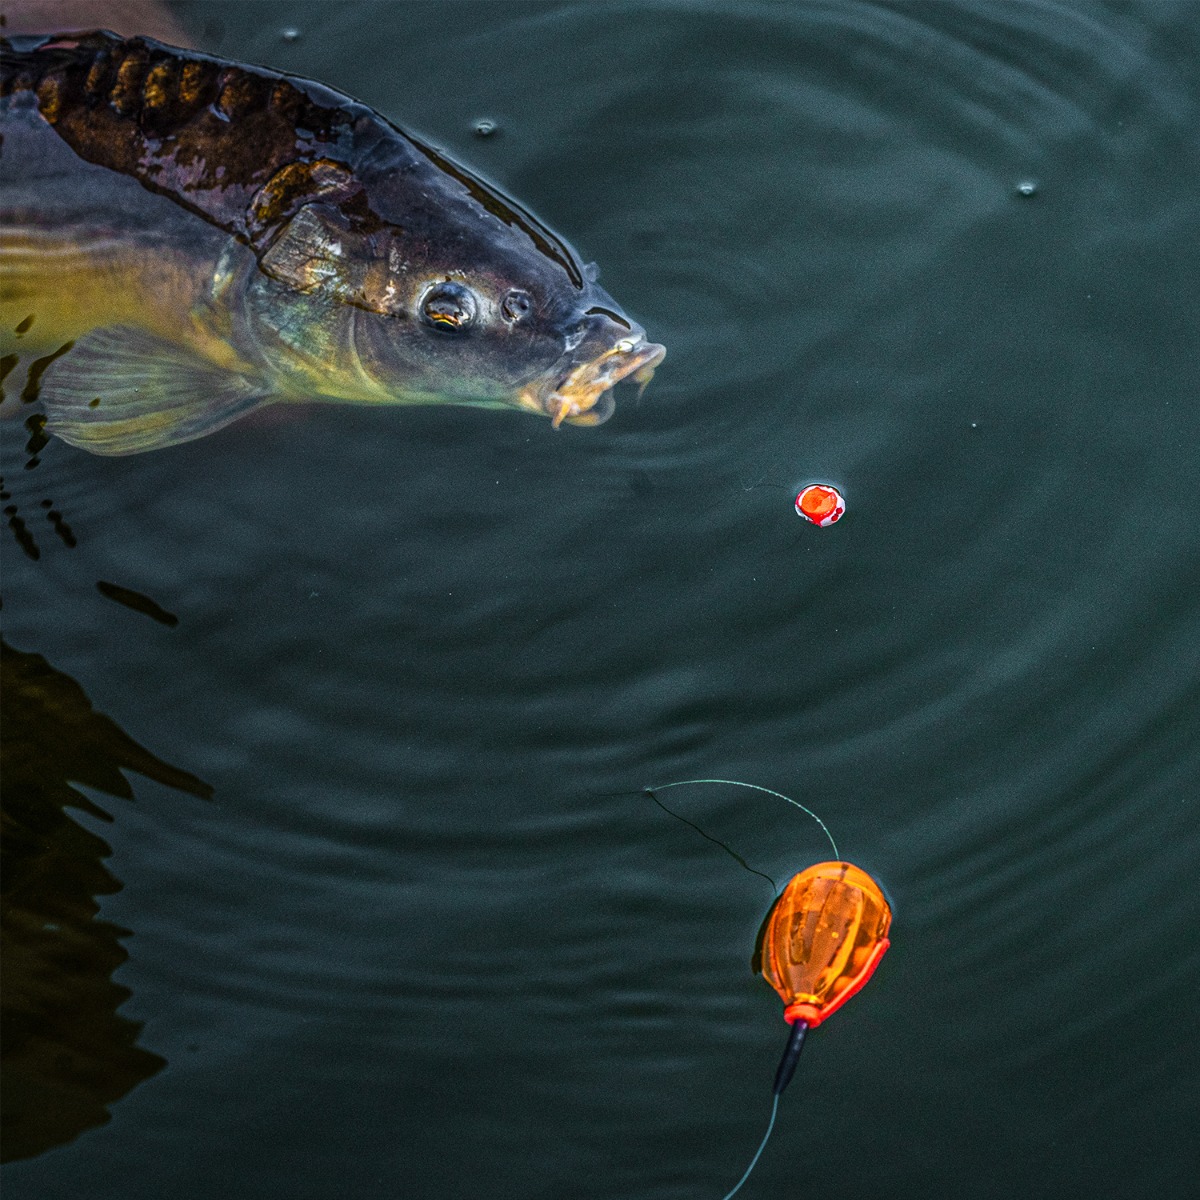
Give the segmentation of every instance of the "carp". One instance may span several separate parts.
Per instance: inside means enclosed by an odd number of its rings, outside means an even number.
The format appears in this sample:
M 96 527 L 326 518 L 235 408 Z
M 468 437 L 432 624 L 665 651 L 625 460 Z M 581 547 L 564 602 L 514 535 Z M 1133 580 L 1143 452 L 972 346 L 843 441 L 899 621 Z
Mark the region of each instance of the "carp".
M 137 37 L 98 32 L 3 39 L 0 81 L 0 371 L 25 383 L 4 407 L 41 402 L 46 433 L 98 454 L 121 455 L 161 448 L 207 435 L 266 403 L 309 401 L 385 404 L 459 404 L 528 410 L 560 423 L 595 425 L 611 414 L 613 385 L 627 378 L 644 386 L 665 354 L 596 282 L 598 272 L 526 209 L 444 154 L 362 104 L 318 83 Z

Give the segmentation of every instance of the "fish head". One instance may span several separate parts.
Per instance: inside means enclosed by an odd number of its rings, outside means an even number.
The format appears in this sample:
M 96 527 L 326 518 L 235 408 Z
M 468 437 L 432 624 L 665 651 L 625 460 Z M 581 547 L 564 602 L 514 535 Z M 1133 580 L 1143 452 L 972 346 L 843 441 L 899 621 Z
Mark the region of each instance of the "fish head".
M 527 211 L 438 152 L 414 142 L 400 155 L 392 142 L 352 166 L 326 160 L 263 192 L 258 204 L 268 218 L 253 241 L 257 268 L 249 291 L 257 341 L 278 368 L 323 395 L 354 400 L 467 404 L 516 408 L 548 416 L 554 424 L 596 425 L 611 415 L 613 385 L 628 378 L 644 386 L 665 354 L 596 282 L 596 269 L 583 266 L 573 250 Z

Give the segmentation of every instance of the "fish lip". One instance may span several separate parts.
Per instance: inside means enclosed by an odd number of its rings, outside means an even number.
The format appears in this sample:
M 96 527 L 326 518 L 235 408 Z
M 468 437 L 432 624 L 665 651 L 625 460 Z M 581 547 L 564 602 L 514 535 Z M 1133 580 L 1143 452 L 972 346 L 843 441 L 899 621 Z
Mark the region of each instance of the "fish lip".
M 518 395 L 519 406 L 551 417 L 555 429 L 565 422 L 580 425 L 597 425 L 607 419 L 614 407 L 610 390 L 618 383 L 632 376 L 644 388 L 665 356 L 666 347 L 646 340 L 644 334 L 625 336 L 592 358 L 575 363 L 550 386 L 545 381 L 522 388 Z

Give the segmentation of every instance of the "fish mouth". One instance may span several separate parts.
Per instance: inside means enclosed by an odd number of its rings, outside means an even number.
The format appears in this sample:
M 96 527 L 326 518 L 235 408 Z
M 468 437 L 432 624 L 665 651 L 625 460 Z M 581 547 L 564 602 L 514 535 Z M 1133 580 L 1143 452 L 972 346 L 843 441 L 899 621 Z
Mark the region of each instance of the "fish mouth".
M 554 429 L 565 423 L 587 426 L 599 425 L 610 416 L 615 406 L 610 390 L 616 384 L 630 377 L 643 391 L 666 354 L 665 346 L 646 341 L 643 336 L 626 336 L 592 359 L 574 365 L 551 386 L 544 381 L 526 386 L 518 393 L 517 402 L 520 407 L 550 416 Z

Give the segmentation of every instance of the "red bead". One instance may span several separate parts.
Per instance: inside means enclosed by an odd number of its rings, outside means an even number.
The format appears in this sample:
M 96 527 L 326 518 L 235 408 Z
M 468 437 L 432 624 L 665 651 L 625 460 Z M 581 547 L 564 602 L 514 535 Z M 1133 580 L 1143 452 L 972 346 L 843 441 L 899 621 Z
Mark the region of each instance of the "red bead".
M 814 484 L 806 487 L 797 495 L 795 503 L 796 513 L 819 527 L 829 526 L 839 520 L 845 511 L 845 501 L 838 489 L 830 485 Z

